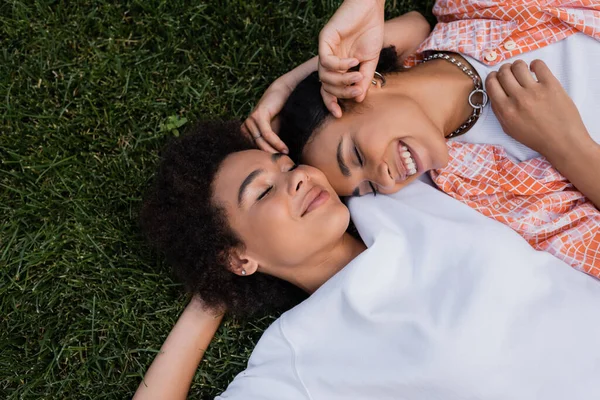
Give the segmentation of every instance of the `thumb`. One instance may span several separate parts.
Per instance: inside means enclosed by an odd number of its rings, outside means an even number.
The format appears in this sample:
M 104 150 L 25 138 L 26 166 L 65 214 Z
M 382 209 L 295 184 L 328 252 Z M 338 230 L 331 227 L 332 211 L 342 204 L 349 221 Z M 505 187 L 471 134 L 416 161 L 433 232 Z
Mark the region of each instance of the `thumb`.
M 356 102 L 362 102 L 366 96 L 368 90 L 372 82 L 378 61 L 378 57 L 371 60 L 365 61 L 361 64 L 359 70 L 362 74 L 363 78 L 358 84 L 362 90 L 362 94 L 356 97 Z

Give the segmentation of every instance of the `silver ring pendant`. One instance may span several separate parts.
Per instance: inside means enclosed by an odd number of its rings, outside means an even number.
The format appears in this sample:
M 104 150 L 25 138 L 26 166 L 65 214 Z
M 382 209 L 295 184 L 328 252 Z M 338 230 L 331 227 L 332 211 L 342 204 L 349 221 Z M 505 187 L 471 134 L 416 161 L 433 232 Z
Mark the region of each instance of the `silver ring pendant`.
M 487 104 L 489 99 L 487 94 L 485 90 L 481 88 L 477 88 L 472 91 L 469 96 L 468 99 L 470 106 L 475 109 L 483 109 Z M 473 96 L 478 93 L 482 93 L 482 102 L 479 104 L 475 104 L 473 101 Z

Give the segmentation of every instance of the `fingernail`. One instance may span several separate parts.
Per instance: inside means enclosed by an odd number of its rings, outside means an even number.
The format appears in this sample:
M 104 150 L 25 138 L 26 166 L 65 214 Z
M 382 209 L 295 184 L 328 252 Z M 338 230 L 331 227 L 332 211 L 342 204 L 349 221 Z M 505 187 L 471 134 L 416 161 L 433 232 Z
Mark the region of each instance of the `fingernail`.
M 350 68 L 357 66 L 359 63 L 360 62 L 356 59 L 355 59 L 351 61 L 349 65 Z
M 289 154 L 289 150 L 286 148 L 285 147 L 282 151 L 282 153 L 287 154 L 285 155 Z
M 362 92 L 362 90 L 360 89 L 353 89 L 351 92 L 351 96 L 354 97 L 355 97 L 361 94 Z

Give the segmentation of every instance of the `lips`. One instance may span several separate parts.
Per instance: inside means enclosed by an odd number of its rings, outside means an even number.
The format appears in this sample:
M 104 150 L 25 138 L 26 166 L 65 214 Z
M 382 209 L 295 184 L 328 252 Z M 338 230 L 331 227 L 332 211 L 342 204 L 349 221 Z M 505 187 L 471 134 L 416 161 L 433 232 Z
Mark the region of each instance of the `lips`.
M 328 192 L 322 188 L 318 186 L 314 186 L 306 195 L 303 201 L 301 210 L 302 210 L 301 216 L 302 217 L 318 208 L 319 207 L 329 200 L 330 196 Z

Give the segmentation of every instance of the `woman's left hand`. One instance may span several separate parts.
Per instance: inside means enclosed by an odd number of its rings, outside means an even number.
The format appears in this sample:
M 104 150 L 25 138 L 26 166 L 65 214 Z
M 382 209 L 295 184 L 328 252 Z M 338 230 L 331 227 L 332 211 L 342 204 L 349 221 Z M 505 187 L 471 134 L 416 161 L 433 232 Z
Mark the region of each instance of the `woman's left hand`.
M 492 108 L 504 131 L 513 138 L 548 158 L 557 152 L 577 144 L 593 142 L 582 120 L 577 108 L 560 83 L 543 61 L 537 59 L 530 64 L 531 71 L 535 73 L 537 80 L 532 76 L 527 64 L 522 59 L 510 64 L 503 64 L 498 72 L 491 72 L 486 81 L 486 88 L 491 100 Z
M 526 63 L 522 61 L 503 65 L 498 72 L 491 73 L 486 80 L 487 91 L 491 99 L 494 112 L 505 132 L 517 140 L 546 157 L 551 164 L 596 206 L 600 210 L 600 183 L 595 172 L 600 170 L 600 145 L 593 140 L 588 132 L 574 103 L 544 62 L 536 60 L 531 63 L 531 71 L 535 73 L 537 80 L 533 78 Z

